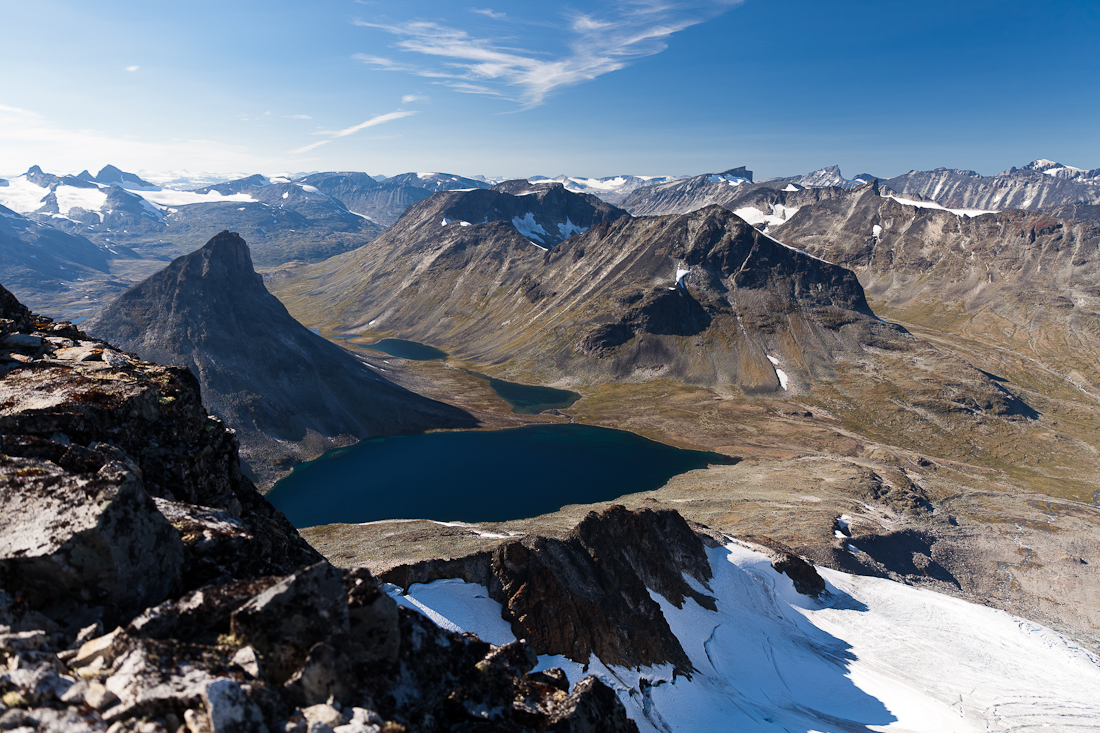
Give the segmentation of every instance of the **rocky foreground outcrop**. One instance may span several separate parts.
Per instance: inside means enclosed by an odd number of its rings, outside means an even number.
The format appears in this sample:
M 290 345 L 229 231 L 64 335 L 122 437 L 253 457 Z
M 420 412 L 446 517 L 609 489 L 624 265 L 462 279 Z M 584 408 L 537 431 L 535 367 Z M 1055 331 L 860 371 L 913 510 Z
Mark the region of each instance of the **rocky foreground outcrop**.
M 235 435 L 202 408 L 196 380 L 187 370 L 139 361 L 67 324 L 36 317 L 0 287 L 0 657 L 0 729 L 27 731 L 341 731 L 636 731 L 612 690 L 590 677 L 569 690 L 561 671 L 533 672 L 535 653 L 526 641 L 495 648 L 473 636 L 445 632 L 418 614 L 397 608 L 365 569 L 337 570 L 319 557 L 240 472 Z
M 713 575 L 705 547 L 722 543 L 721 536 L 700 526 L 693 528 L 675 511 L 632 510 L 613 505 L 601 513 L 591 512 L 563 539 L 532 535 L 500 544 L 493 549 L 450 560 L 430 560 L 395 567 L 381 574 L 381 579 L 406 589 L 415 584 L 453 577 L 484 586 L 491 597 L 502 605 L 502 612 L 517 638 L 525 638 L 539 655 L 560 655 L 586 665 L 595 657 L 604 664 L 630 668 L 672 664 L 678 674 L 690 676 L 695 670 L 651 592 L 659 594 L 679 609 L 688 599 L 714 612 L 717 600 L 705 591 Z M 800 593 L 817 597 L 825 591 L 825 583 L 810 564 L 781 544 L 766 538 L 751 537 L 753 546 L 771 557 L 774 570 L 789 575 Z

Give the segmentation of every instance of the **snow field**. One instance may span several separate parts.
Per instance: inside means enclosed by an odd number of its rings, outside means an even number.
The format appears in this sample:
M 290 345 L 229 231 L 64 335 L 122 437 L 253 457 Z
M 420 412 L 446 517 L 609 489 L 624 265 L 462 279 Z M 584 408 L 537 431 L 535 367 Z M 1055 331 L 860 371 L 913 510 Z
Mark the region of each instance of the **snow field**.
M 774 572 L 768 558 L 735 542 L 707 550 L 714 575 L 707 590 L 685 575 L 692 587 L 717 599 L 717 612 L 706 610 L 688 598 L 680 610 L 658 594 L 650 592 L 696 669 L 690 678 L 673 673 L 670 664 L 635 670 L 606 666 L 593 657 L 587 666 L 561 657 L 540 656 L 538 668 L 562 667 L 572 684 L 593 673 L 613 687 L 642 731 L 904 731 L 916 733 L 960 733 L 972 731 L 1097 730 L 1100 719 L 1100 660 L 1049 629 L 993 609 L 878 578 L 859 577 L 819 568 L 830 593 L 820 601 L 798 594 L 789 579 Z M 501 608 L 482 587 L 455 579 L 412 586 L 406 595 L 392 585 L 387 590 L 399 603 L 419 610 L 446 628 L 473 632 L 495 645 L 514 640 L 509 625 L 501 619 Z
M 55 190 L 59 211 L 65 215 L 73 208 L 79 208 L 89 211 L 99 211 L 106 201 L 107 195 L 101 188 L 79 188 L 71 186 L 59 185 Z
M 0 187 L 0 204 L 19 213 L 24 214 L 32 212 L 40 208 L 43 204 L 43 200 L 49 193 L 48 189 L 37 185 L 27 180 L 25 176 L 20 176 L 9 179 L 9 186 Z
M 929 201 L 920 201 L 894 196 L 886 196 L 902 204 L 922 208 L 927 208 L 948 211 L 960 216 L 974 217 L 990 213 L 996 213 L 992 210 L 968 209 L 949 209 L 939 204 Z

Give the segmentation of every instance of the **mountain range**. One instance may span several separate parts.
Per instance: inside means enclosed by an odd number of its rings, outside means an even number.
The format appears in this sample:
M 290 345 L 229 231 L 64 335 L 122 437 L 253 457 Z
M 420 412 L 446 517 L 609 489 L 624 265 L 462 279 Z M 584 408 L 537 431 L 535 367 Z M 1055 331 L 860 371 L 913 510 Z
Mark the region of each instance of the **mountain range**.
M 0 190 L 17 208 L 0 209 L 0 255 L 27 288 L 39 277 L 58 292 L 120 286 L 119 276 L 166 264 L 78 327 L 33 315 L 0 289 L 1 443 L 8 460 L 0 567 L 20 602 L 0 607 L 0 622 L 32 635 L 7 641 L 13 708 L 1 723 L 31 727 L 78 709 L 96 724 L 145 716 L 169 728 L 249 720 L 280 728 L 381 726 L 383 717 L 417 728 L 564 729 L 586 716 L 590 730 L 825 729 L 982 730 L 994 725 L 1087 726 L 1100 707 L 1094 688 L 1100 515 L 1099 206 L 1089 198 L 1097 173 L 1042 160 L 989 178 L 943 169 L 882 180 L 832 169 L 760 182 L 744 167 L 636 187 L 609 181 L 623 207 L 582 192 L 575 179 L 489 182 L 441 174 L 410 174 L 380 181 L 360 173 L 322 173 L 296 179 L 247 176 L 185 192 L 192 204 L 151 203 L 161 192 L 116 169 L 64 178 L 33 169 Z M 511 419 L 610 426 L 735 457 L 641 493 L 624 483 L 620 498 L 489 525 L 409 519 L 306 528 L 301 535 L 344 570 L 325 565 L 238 472 L 235 439 L 258 477 L 267 480 L 325 449 L 379 434 L 484 425 L 460 404 L 505 413 L 484 377 L 573 389 L 581 398 L 563 410 Z M 298 242 L 317 259 L 272 254 L 265 284 L 241 235 L 224 231 L 169 263 L 167 257 L 233 212 L 282 218 L 311 232 Z M 405 338 L 447 350 L 446 360 L 418 363 L 362 356 L 317 334 Z M 337 229 L 387 205 L 394 222 L 352 248 Z M 157 225 L 190 206 L 193 227 L 176 242 L 152 242 Z M 132 247 L 91 229 L 126 214 Z M 197 386 L 237 437 L 199 407 Z

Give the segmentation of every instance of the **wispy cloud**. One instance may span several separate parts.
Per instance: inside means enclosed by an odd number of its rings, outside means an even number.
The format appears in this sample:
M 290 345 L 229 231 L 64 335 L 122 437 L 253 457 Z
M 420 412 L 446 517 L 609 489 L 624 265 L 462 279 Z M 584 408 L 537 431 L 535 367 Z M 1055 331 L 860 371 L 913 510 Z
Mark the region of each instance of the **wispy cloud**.
M 492 9 L 487 8 L 483 9 L 477 8 L 469 8 L 470 12 L 483 15 L 493 19 L 502 19 L 506 17 L 506 13 L 493 11 Z
M 398 110 L 398 111 L 376 116 L 356 125 L 337 131 L 324 131 L 313 134 L 321 134 L 330 135 L 334 138 L 346 137 L 360 131 L 386 122 L 411 116 L 417 114 L 416 111 L 408 111 Z
M 124 67 L 124 70 L 128 72 L 135 72 L 139 70 L 141 66 L 135 65 L 132 65 Z
M 314 119 L 310 115 L 300 114 L 296 114 L 292 115 L 285 116 L 289 119 L 308 120 Z
M 332 142 L 332 140 L 324 140 L 309 144 L 291 151 L 292 154 L 300 154 L 305 153 Z
M 364 54 L 354 54 L 352 58 L 362 63 L 374 66 L 379 69 L 390 71 L 417 72 L 416 68 L 407 64 L 402 64 L 388 58 Z
M 425 95 L 415 94 L 408 94 L 401 97 L 402 104 L 407 104 L 417 102 L 426 102 L 430 101 L 430 97 Z
M 393 112 L 375 116 L 359 124 L 339 130 L 316 131 L 312 135 L 326 135 L 329 139 L 317 142 L 289 151 L 292 154 L 299 154 L 311 151 L 334 140 L 352 135 L 360 131 L 395 120 L 405 118 L 417 114 L 417 111 L 405 110 L 398 110 Z
M 356 59 L 382 70 L 404 72 L 435 79 L 457 91 L 510 98 L 528 108 L 540 105 L 557 89 L 579 84 L 626 67 L 633 61 L 665 51 L 669 36 L 710 19 L 744 0 L 620 0 L 601 13 L 567 13 L 557 23 L 567 39 L 565 52 L 554 55 L 524 50 L 537 44 L 514 43 L 507 47 L 489 38 L 473 36 L 461 29 L 426 21 L 386 24 L 355 20 L 356 25 L 382 30 L 396 37 L 395 49 L 422 57 L 420 63 L 412 64 L 378 56 L 356 55 Z M 505 15 L 488 9 L 470 8 L 472 12 L 498 19 Z

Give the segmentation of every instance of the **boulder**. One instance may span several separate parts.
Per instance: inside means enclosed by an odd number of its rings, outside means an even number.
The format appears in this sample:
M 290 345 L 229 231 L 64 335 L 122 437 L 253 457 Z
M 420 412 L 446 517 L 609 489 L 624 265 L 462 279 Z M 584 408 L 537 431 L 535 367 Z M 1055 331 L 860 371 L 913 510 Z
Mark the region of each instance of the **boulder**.
M 26 601 L 62 622 L 74 602 L 84 606 L 102 606 L 110 620 L 163 600 L 174 584 L 183 561 L 183 547 L 178 534 L 158 510 L 134 473 L 119 463 L 106 464 L 93 474 L 73 474 L 50 462 L 15 458 L 0 464 L 0 568 L 6 589 L 20 592 Z

